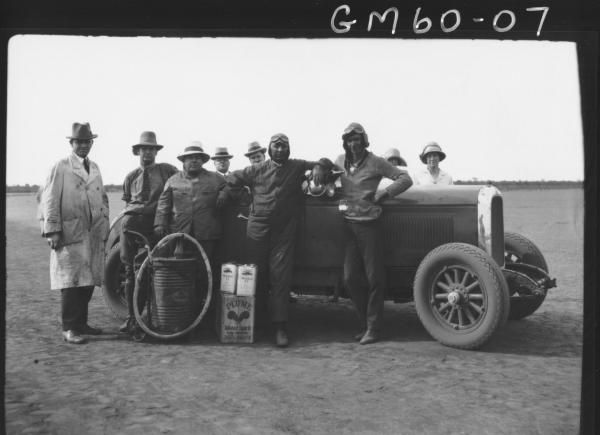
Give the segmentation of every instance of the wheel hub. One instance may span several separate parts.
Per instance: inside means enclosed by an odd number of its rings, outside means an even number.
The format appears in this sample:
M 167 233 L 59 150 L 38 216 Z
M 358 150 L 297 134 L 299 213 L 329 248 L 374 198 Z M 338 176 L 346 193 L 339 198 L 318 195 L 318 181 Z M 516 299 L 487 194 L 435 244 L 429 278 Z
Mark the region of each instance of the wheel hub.
M 458 291 L 452 291 L 448 294 L 447 299 L 448 297 L 448 302 L 453 306 L 460 305 L 462 298 L 462 294 Z

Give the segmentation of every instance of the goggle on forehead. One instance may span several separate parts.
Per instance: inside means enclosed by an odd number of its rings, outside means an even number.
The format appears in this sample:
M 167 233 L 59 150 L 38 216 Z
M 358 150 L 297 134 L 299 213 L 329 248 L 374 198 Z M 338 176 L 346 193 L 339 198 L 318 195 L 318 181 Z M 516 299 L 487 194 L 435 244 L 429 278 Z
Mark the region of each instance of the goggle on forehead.
M 277 134 L 273 136 L 272 135 L 270 142 L 272 144 L 278 143 L 282 143 L 289 144 L 289 140 L 287 136 L 283 134 Z
M 353 125 L 355 126 L 350 126 L 345 129 L 343 135 L 346 136 L 353 133 L 364 134 L 365 132 L 363 128 L 359 126 L 357 126 Z

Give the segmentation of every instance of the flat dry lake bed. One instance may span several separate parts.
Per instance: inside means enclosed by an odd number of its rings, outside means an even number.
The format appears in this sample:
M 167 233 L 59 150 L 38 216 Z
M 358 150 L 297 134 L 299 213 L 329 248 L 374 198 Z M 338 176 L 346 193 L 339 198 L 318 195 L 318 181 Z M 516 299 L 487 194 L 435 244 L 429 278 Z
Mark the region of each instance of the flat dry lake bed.
M 413 305 L 386 303 L 385 340 L 370 346 L 359 346 L 351 339 L 355 329 L 354 313 L 348 300 L 333 305 L 324 298 L 304 297 L 291 306 L 290 334 L 293 346 L 284 350 L 275 349 L 266 336 L 253 345 L 221 345 L 206 324 L 186 341 L 166 344 L 135 343 L 117 333 L 118 322 L 110 315 L 97 288 L 90 306 L 90 322 L 107 332 L 84 346 L 66 345 L 60 338 L 60 293 L 49 290 L 48 247 L 39 235 L 34 195 L 6 195 L 7 274 L 5 411 L 7 433 L 81 434 L 86 433 L 260 433 L 520 434 L 573 434 L 578 432 L 581 376 L 583 289 L 583 189 L 521 190 L 504 192 L 505 229 L 523 234 L 537 243 L 558 283 L 539 310 L 525 320 L 508 322 L 481 351 L 462 351 L 446 347 L 431 339 L 419 322 Z M 111 218 L 121 209 L 120 194 L 111 193 Z

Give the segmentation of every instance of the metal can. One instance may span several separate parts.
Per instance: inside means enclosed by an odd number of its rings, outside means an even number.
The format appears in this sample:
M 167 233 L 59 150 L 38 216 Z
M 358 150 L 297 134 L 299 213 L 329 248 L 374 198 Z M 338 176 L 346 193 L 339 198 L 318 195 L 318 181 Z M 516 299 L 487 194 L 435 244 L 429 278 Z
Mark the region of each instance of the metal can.
M 220 285 L 223 292 L 234 294 L 236 293 L 236 286 L 238 274 L 238 266 L 234 263 L 223 263 L 221 269 L 221 283 Z
M 257 266 L 253 264 L 246 264 L 238 266 L 237 283 L 237 295 L 247 296 L 251 296 L 255 295 L 256 288 L 257 270 Z

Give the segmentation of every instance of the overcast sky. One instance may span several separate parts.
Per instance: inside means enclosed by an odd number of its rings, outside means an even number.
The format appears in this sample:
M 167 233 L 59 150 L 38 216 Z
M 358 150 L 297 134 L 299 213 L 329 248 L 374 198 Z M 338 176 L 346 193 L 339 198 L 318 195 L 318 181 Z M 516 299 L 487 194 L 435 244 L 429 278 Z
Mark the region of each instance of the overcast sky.
M 9 43 L 8 83 L 7 184 L 42 184 L 52 163 L 71 153 L 67 138 L 73 122 L 89 122 L 97 138 L 89 156 L 99 164 L 105 183 L 121 184 L 126 174 L 140 163 L 130 150 L 143 130 L 153 130 L 164 147 L 157 159 L 181 166 L 176 157 L 191 140 L 200 140 L 210 154 L 216 146 L 227 146 L 233 155 L 232 169 L 245 167 L 247 144 L 255 139 L 266 146 L 271 135 L 281 131 L 290 137 L 292 157 L 316 159 L 322 156 L 334 158 L 342 152 L 341 133 L 351 121 L 360 122 L 368 132 L 372 151 L 379 155 L 391 147 L 397 147 L 412 171 L 424 167 L 417 157 L 427 142 L 437 141 L 448 156 L 440 166 L 456 179 L 531 180 L 583 180 L 583 151 L 576 46 L 570 42 L 459 40 L 198 38 L 192 39 L 53 36 L 15 36 Z

